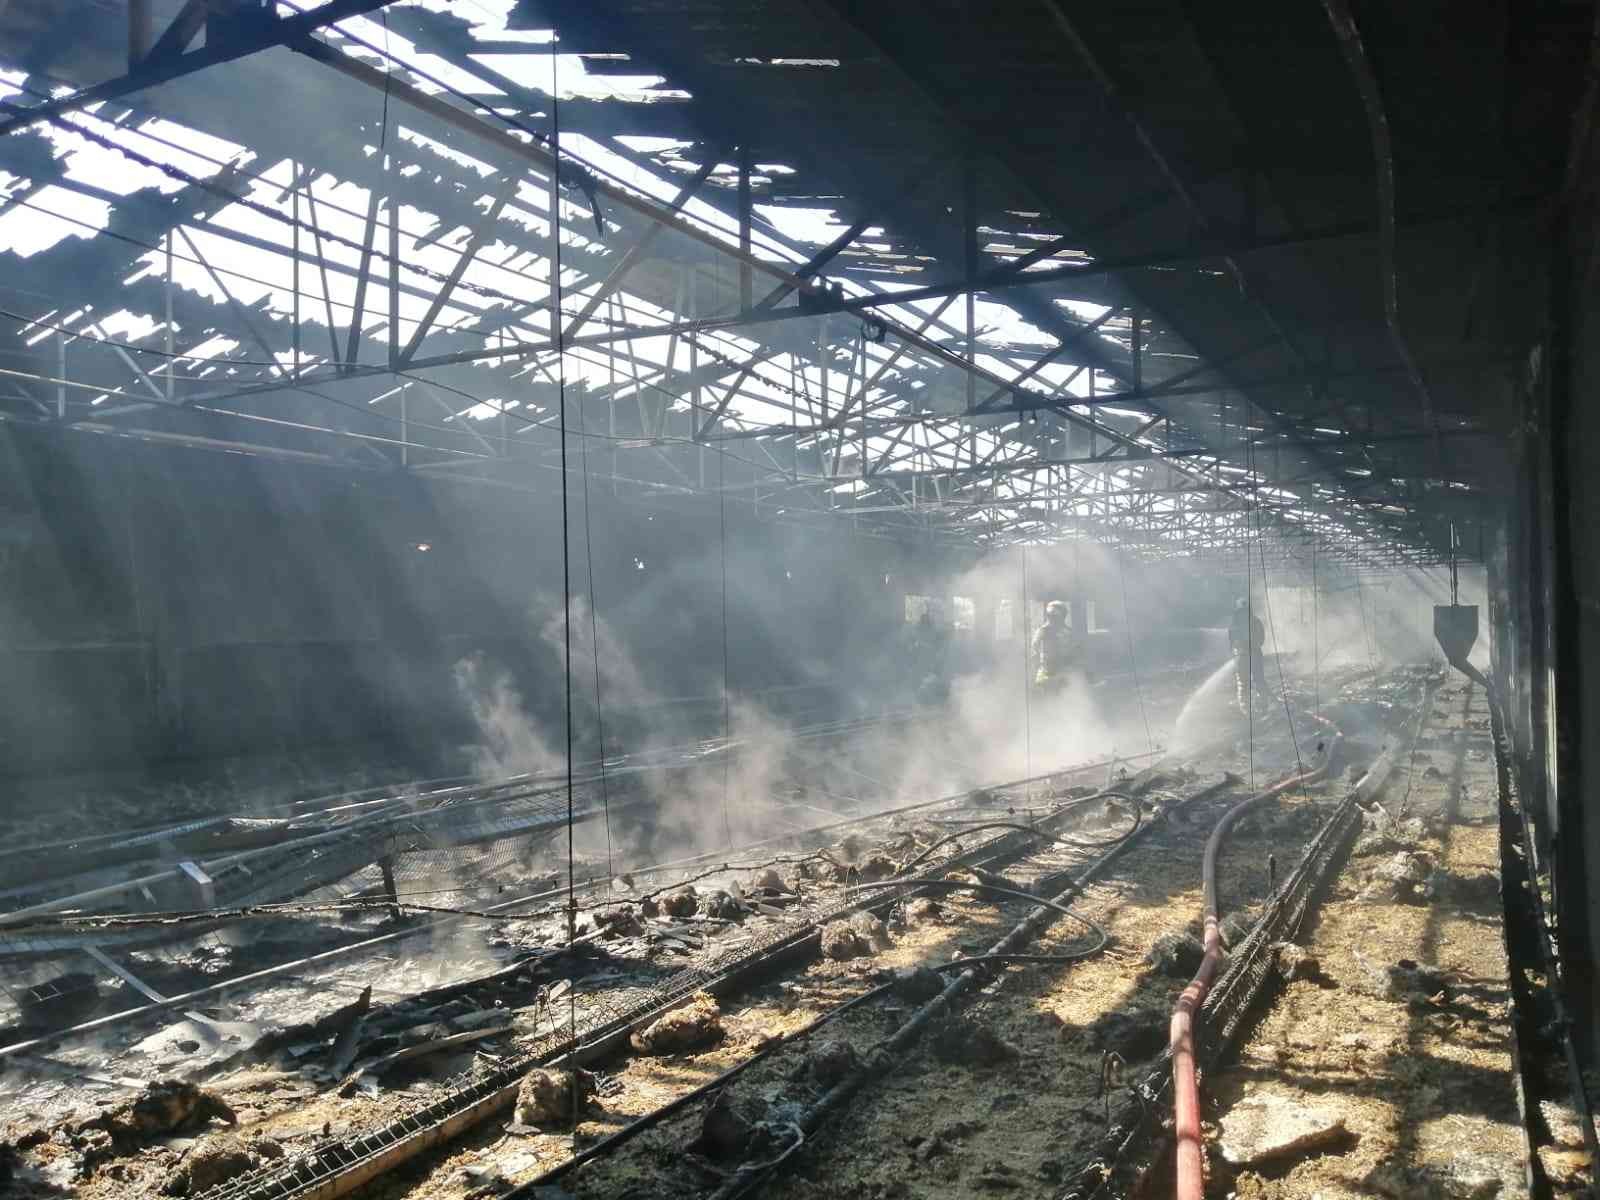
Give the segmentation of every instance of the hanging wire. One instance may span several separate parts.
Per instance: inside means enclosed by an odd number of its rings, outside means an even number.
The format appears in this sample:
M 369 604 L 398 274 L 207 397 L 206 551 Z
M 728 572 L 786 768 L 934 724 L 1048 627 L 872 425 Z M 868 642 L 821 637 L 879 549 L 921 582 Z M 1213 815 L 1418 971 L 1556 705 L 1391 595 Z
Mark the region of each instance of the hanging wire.
M 574 737 L 572 711 L 571 618 L 571 568 L 564 337 L 558 303 L 553 310 L 553 331 L 557 348 L 556 371 L 557 375 L 562 513 L 564 686 L 565 726 L 569 913 L 568 942 L 574 938 L 575 888 L 574 816 L 575 791 L 573 764 Z M 558 299 L 561 287 L 560 202 L 556 169 L 552 169 L 552 255 L 551 288 Z M 559 145 L 558 61 L 555 48 L 555 38 L 551 39 L 551 138 L 553 147 Z
M 561 197 L 559 187 L 559 103 L 557 37 L 550 38 L 551 90 L 551 148 L 555 158 L 550 172 L 552 257 L 551 265 L 552 327 L 555 342 L 559 417 L 562 514 L 565 759 L 567 818 L 567 945 L 575 943 L 577 912 L 575 873 L 575 807 L 571 640 L 571 581 L 567 425 L 566 414 L 564 329 L 560 309 L 562 283 L 561 250 Z M 577 984 L 568 989 L 569 1029 L 574 1047 L 579 1033 L 576 1012 Z M 576 1141 L 579 1112 L 579 1072 L 572 1071 L 572 1137 Z
M 1356 589 L 1362 628 L 1363 650 L 1367 656 L 1370 670 L 1376 675 L 1378 668 L 1378 658 L 1376 650 L 1376 632 L 1369 620 L 1366 597 L 1366 591 L 1361 570 L 1356 567 Z
M 1313 675 L 1313 711 L 1320 715 L 1322 711 L 1320 701 L 1320 674 L 1319 601 L 1317 567 L 1317 539 L 1312 539 L 1312 589 Z
M 1031 750 L 1031 695 L 1032 691 L 1031 668 L 1031 638 L 1027 626 L 1028 600 L 1027 548 L 1025 542 L 1021 548 L 1021 582 L 1022 586 L 1021 605 L 1022 620 L 1021 625 L 1022 684 L 1023 690 L 1025 757 L 1025 777 L 1031 781 L 1033 777 Z M 1031 797 L 1032 783 L 1027 786 Z
M 731 824 L 729 815 L 730 757 L 733 752 L 731 733 L 731 710 L 729 680 L 726 495 L 726 458 L 718 447 L 719 474 L 718 485 L 721 609 L 722 698 L 725 750 L 722 756 L 723 781 L 722 794 L 722 814 L 725 844 L 732 846 Z
M 385 78 L 382 102 L 379 153 L 380 161 L 386 152 L 386 143 L 389 126 L 389 114 L 393 75 L 393 61 L 390 51 L 390 32 L 388 7 L 381 10 L 384 38 Z M 398 219 L 397 208 L 393 218 Z
M 1256 546 L 1260 564 L 1263 599 L 1267 617 L 1267 631 L 1272 640 L 1280 684 L 1280 700 L 1284 711 L 1297 764 L 1297 774 L 1304 776 L 1305 772 L 1296 731 L 1283 668 L 1283 656 L 1277 640 L 1269 587 L 1267 581 L 1267 570 L 1259 509 L 1256 514 Z M 1245 548 L 1248 556 L 1248 540 Z
M 1254 689 L 1255 679 L 1255 654 L 1253 636 L 1255 618 L 1251 555 L 1249 551 L 1248 512 L 1245 545 L 1245 590 L 1247 620 L 1245 632 L 1246 646 L 1244 695 L 1247 718 L 1247 748 L 1249 784 L 1252 793 L 1255 788 L 1255 727 L 1254 723 L 1255 707 Z M 1246 456 L 1250 479 L 1250 506 L 1259 515 L 1259 483 L 1256 471 L 1253 436 L 1246 439 Z M 1238 664 L 1236 660 L 1235 670 L 1237 679 Z
M 1116 552 L 1123 609 L 1123 618 L 1130 669 L 1132 674 L 1141 717 L 1147 738 L 1147 747 L 1152 753 L 1156 748 L 1150 724 L 1137 662 L 1131 626 L 1122 545 L 1116 546 Z
M 586 436 L 586 390 L 580 394 L 578 407 L 580 454 L 584 508 L 584 543 L 589 603 L 590 631 L 594 678 L 597 735 L 599 743 L 598 766 L 606 844 L 607 878 L 609 885 L 614 876 L 613 847 L 609 813 L 609 789 L 606 765 L 606 745 L 598 635 L 598 599 L 595 587 L 592 542 L 592 527 L 588 459 L 588 440 Z

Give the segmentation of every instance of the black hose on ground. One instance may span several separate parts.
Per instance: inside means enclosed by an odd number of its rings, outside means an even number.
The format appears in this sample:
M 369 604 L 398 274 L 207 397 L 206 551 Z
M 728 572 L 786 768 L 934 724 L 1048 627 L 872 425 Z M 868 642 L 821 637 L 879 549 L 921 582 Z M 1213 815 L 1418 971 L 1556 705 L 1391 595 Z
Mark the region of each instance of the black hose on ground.
M 912 1046 L 929 1026 L 982 978 L 977 966 L 966 966 L 940 993 L 917 1010 L 857 1068 L 810 1106 L 798 1121 L 801 1132 L 808 1136 L 816 1132 L 833 1113 L 873 1078 L 890 1070 L 897 1058 Z M 1088 923 L 1061 903 L 1082 890 L 1098 873 L 1124 853 L 1139 832 L 1137 828 L 1081 870 L 1049 901 L 1021 892 L 981 885 L 949 883 L 957 887 L 1000 892 L 1032 901 L 1037 906 L 982 958 L 1006 957 L 1041 931 L 1051 913 L 1062 912 Z M 716 1191 L 711 1200 L 737 1200 L 750 1194 L 767 1177 L 772 1164 L 745 1164 Z M 1226 776 L 1219 782 L 1197 792 L 1180 802 L 1180 806 L 1210 796 L 1235 781 L 1233 776 Z M 891 881 L 887 886 L 906 886 L 909 881 Z

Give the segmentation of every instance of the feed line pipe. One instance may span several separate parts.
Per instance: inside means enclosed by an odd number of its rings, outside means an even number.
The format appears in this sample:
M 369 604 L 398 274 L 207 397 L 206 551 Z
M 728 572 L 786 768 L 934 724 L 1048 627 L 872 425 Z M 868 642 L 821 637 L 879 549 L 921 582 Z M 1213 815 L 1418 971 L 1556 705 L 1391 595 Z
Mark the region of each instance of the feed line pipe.
M 1216 865 L 1219 852 L 1231 828 L 1252 808 L 1291 789 L 1318 781 L 1325 776 L 1343 735 L 1322 717 L 1313 717 L 1329 731 L 1319 747 L 1320 762 L 1234 804 L 1218 822 L 1206 844 L 1202 861 L 1203 885 L 1204 956 L 1198 971 L 1178 1000 L 1170 1020 L 1169 1037 L 1174 1093 L 1174 1126 L 1176 1142 L 1176 1200 L 1202 1200 L 1204 1188 L 1204 1159 L 1194 1038 L 1195 1017 L 1203 1003 L 1223 957 L 1218 898 Z
M 978 967 L 991 960 L 1028 961 L 1019 951 L 1062 913 L 1084 921 L 1065 906 L 1106 868 L 1126 852 L 1148 824 L 1137 824 L 1107 849 L 1069 877 L 1060 891 L 1050 897 L 1027 896 L 1036 906 L 984 954 L 971 959 L 938 995 L 931 998 L 867 1055 L 864 1061 L 804 1110 L 794 1126 L 796 1140 L 776 1159 L 740 1166 L 712 1195 L 709 1200 L 741 1200 L 755 1191 L 775 1167 L 794 1152 L 855 1094 L 873 1080 L 891 1070 L 932 1023 L 954 1008 L 959 999 L 986 977 Z M 1222 779 L 1162 808 L 1165 815 L 1210 797 L 1238 780 L 1226 774 Z M 884 881 L 889 886 L 901 886 L 907 881 Z M 1054 962 L 1067 956 L 1039 956 Z M 1082 951 L 1070 957 L 1083 957 Z

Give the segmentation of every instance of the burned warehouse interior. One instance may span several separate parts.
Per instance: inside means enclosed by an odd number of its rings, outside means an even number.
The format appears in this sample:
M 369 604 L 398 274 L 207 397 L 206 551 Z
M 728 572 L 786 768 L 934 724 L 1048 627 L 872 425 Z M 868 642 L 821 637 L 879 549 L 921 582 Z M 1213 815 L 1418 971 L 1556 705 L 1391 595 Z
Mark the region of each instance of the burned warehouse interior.
M 1579 2 L 777 0 L 0 0 L 0 1199 L 731 1200 L 1538 1198 L 1595 1194 L 1600 1056 L 1600 393 L 1600 5 Z

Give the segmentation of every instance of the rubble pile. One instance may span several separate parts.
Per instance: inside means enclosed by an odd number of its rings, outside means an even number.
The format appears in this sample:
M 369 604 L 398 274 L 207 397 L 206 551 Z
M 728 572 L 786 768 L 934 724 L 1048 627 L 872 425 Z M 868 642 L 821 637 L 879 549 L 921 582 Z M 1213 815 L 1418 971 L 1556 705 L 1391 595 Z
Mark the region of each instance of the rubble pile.
M 515 1108 L 515 1120 L 520 1125 L 534 1128 L 571 1123 L 589 1101 L 594 1091 L 592 1077 L 586 1072 L 541 1068 L 530 1071 L 519 1087 Z
M 636 1051 L 650 1055 L 671 1055 L 703 1049 L 720 1041 L 725 1035 L 720 1008 L 715 999 L 706 992 L 699 992 L 685 1005 L 666 1014 L 632 1035 L 631 1044 Z

